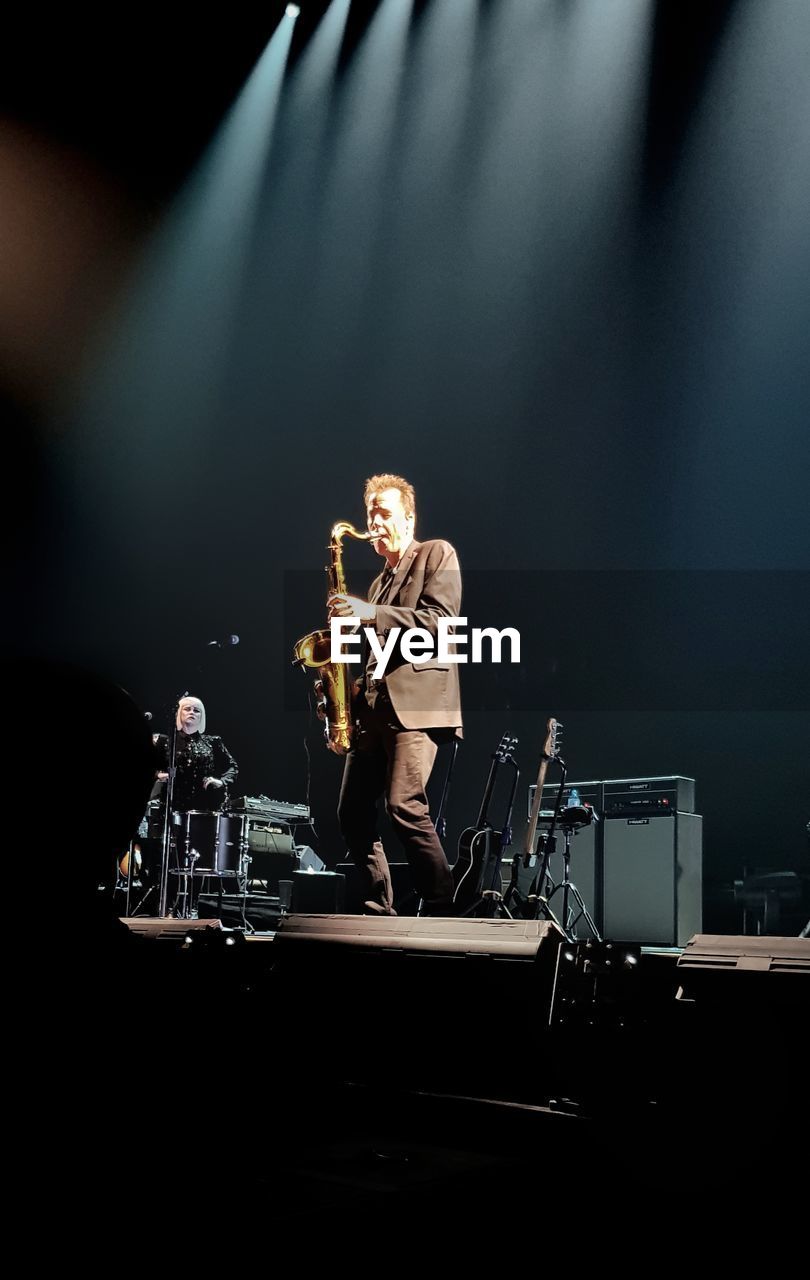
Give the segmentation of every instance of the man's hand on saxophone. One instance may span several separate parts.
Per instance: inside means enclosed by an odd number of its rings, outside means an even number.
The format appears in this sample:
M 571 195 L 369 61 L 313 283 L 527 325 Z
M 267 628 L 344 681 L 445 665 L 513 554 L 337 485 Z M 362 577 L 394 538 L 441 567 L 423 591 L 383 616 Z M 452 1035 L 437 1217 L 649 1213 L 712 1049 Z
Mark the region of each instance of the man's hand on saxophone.
M 345 594 L 334 593 L 327 600 L 328 618 L 334 617 L 353 618 L 360 624 L 367 624 L 374 623 L 376 619 L 377 606 L 357 597 Z
M 313 687 L 316 698 L 316 714 L 320 720 L 325 721 L 327 716 L 324 685 L 322 680 L 316 680 Z M 351 694 L 355 697 L 359 695 L 362 683 L 361 679 L 357 678 L 350 681 Z

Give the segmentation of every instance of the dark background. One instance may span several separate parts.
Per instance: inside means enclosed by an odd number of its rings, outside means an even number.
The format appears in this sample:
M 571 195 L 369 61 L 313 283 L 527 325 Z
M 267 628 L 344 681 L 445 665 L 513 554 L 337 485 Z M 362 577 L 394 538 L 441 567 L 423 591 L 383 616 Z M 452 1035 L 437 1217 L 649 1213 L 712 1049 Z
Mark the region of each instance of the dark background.
M 342 856 L 333 816 L 340 770 L 309 721 L 305 682 L 287 667 L 292 641 L 323 621 L 324 543 L 336 518 L 362 525 L 362 481 L 375 470 L 401 471 L 417 486 L 419 537 L 449 537 L 461 555 L 471 624 L 521 627 L 522 667 L 463 671 L 466 731 L 450 807 L 448 848 L 476 815 L 490 754 L 506 729 L 516 734 L 526 782 L 534 773 L 548 715 L 562 719 L 572 777 L 694 775 L 703 826 L 708 928 L 740 928 L 721 887 L 753 867 L 807 871 L 808 375 L 809 11 L 798 1 L 427 3 L 352 5 L 333 80 L 308 97 L 299 88 L 323 5 L 305 5 L 295 28 L 268 157 L 261 145 L 262 88 L 229 131 L 224 123 L 285 8 L 233 6 L 213 24 L 173 22 L 157 9 L 97 20 L 70 11 L 18 25 L 8 42 L 2 141 L 0 363 L 9 455 L 4 508 L 9 648 L 77 659 L 123 684 L 164 729 L 176 694 L 194 691 L 243 767 L 240 790 L 311 803 L 318 833 L 308 838 L 330 865 Z M 374 568 L 364 547 L 347 546 L 348 582 L 359 589 Z M 241 145 L 256 171 L 253 187 L 229 161 Z M 213 651 L 206 642 L 233 634 L 240 645 Z

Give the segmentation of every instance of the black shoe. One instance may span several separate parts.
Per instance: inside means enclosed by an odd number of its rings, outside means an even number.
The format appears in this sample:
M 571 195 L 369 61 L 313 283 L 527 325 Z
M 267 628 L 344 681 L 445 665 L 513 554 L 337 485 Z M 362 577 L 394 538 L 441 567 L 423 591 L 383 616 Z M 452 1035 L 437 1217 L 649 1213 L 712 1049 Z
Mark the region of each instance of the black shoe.
M 363 914 L 367 915 L 390 916 L 396 916 L 397 912 L 392 908 L 388 908 L 376 902 L 368 900 L 363 903 Z

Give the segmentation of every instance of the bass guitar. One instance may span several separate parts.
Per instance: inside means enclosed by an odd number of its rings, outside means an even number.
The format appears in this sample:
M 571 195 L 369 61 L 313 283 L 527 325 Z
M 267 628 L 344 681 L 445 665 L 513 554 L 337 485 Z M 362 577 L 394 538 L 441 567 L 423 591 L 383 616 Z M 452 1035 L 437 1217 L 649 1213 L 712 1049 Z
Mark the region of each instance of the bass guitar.
M 523 852 L 523 866 L 529 868 L 534 852 L 534 846 L 539 815 L 541 810 L 543 788 L 549 763 L 558 757 L 559 750 L 558 736 L 562 727 L 556 719 L 550 718 L 547 723 L 547 731 L 541 755 L 529 824 L 527 830 Z

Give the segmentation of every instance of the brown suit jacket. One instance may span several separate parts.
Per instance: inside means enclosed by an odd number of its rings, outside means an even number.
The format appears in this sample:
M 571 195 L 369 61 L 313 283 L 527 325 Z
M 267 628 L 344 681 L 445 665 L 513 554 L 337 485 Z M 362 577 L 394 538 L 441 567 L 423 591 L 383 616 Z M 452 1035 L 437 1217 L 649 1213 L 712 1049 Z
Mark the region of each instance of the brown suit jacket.
M 375 629 L 382 644 L 392 627 L 409 628 L 422 627 L 435 637 L 438 617 L 461 616 L 461 581 L 458 557 L 453 547 L 443 539 L 423 542 L 412 542 L 396 569 L 385 603 L 378 605 Z M 440 664 L 434 656 L 419 664 L 405 661 L 400 650 L 396 648 L 389 659 L 384 679 L 393 708 L 402 725 L 408 729 L 455 728 L 460 736 L 462 724 L 458 664 Z M 382 574 L 372 583 L 369 598 L 374 601 L 382 582 Z

